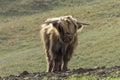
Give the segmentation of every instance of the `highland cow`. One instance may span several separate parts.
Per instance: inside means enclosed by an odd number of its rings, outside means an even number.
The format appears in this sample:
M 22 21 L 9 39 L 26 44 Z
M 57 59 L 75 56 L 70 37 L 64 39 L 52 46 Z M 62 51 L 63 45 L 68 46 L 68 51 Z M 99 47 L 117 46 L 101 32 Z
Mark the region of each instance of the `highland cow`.
M 83 23 L 80 22 L 76 19 L 71 16 L 61 16 L 63 17 L 53 18 L 48 19 L 44 22 L 46 23 L 42 25 L 41 34 L 45 50 L 46 55 L 47 67 L 47 72 L 53 72 L 64 71 L 68 70 L 68 60 L 69 62 L 73 54 L 74 50 L 78 43 L 77 31 L 83 29 Z

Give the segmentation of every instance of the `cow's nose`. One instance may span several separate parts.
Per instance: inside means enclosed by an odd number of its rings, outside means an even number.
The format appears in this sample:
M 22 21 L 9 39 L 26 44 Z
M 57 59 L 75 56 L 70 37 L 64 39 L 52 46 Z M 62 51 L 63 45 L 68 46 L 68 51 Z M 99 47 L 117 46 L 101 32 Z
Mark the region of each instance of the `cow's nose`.
M 73 36 L 69 36 L 70 40 L 72 40 Z

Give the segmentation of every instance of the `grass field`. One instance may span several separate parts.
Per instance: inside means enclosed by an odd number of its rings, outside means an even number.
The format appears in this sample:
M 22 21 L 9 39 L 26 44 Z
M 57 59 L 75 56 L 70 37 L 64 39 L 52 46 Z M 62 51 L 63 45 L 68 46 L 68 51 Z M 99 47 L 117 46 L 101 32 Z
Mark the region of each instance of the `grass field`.
M 89 68 L 99 66 L 105 66 L 109 67 L 117 65 L 120 65 L 120 55 L 119 57 L 120 51 L 120 1 L 118 0 L 66 0 L 58 1 L 54 0 L 51 4 L 51 0 L 5 0 L 0 0 L 0 76 L 7 76 L 11 74 L 18 74 L 25 70 L 26 70 L 30 72 L 40 72 L 45 71 L 46 62 L 45 61 L 43 45 L 42 45 L 39 34 L 40 26 L 44 21 L 46 19 L 50 17 L 54 17 L 66 15 L 71 15 L 81 20 L 82 21 L 90 24 L 90 26 L 86 27 L 83 31 L 79 33 L 79 44 L 72 59 L 69 64 L 70 69 L 73 69 L 81 67 L 84 68 Z M 42 3 L 39 1 L 43 1 Z

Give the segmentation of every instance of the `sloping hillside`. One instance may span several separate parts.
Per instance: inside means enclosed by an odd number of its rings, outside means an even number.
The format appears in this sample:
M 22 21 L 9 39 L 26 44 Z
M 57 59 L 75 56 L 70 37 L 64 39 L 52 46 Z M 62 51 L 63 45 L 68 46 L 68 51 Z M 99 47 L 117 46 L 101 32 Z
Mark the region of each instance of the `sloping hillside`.
M 72 59 L 69 64 L 69 68 L 72 69 L 81 68 L 79 67 L 86 68 L 91 68 L 97 66 L 106 66 L 110 67 L 116 65 L 120 65 L 120 29 L 120 1 L 116 0 L 65 0 L 61 1 L 51 0 L 0 0 L 0 76 L 4 76 L 12 74 L 18 74 L 22 72 L 22 71 L 37 72 L 45 71 L 45 64 L 46 64 L 44 55 L 44 51 L 42 45 L 39 35 L 40 26 L 44 21 L 46 19 L 50 17 L 55 17 L 65 15 L 72 15 L 82 21 L 90 24 L 90 26 L 86 28 L 80 33 L 79 34 L 79 44 Z M 46 7 L 43 6 L 48 6 Z
M 86 3 L 94 1 L 95 0 L 83 0 L 85 1 L 81 0 L 74 0 L 76 1 L 70 0 L 57 0 L 59 1 L 53 0 L 0 0 L 0 15 L 4 15 L 9 16 L 9 15 L 13 16 L 20 15 L 18 16 L 25 15 L 30 15 L 36 13 L 45 11 L 52 10 L 59 8 L 70 7 L 76 5 L 82 5 Z

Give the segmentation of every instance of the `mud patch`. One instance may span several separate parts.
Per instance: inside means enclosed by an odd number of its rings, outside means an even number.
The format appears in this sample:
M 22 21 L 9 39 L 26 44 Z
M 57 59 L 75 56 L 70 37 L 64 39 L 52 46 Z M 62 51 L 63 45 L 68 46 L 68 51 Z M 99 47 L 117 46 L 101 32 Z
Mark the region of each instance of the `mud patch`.
M 43 72 L 39 73 L 41 72 L 31 73 L 30 73 L 26 71 L 22 72 L 21 74 L 17 76 L 15 75 L 11 75 L 7 77 L 1 78 L 0 76 L 0 80 L 42 80 L 44 78 L 48 78 L 46 79 L 50 80 L 54 77 L 56 79 L 65 79 L 70 78 L 68 77 L 75 74 L 82 75 L 88 76 L 86 75 L 92 76 L 107 77 L 111 75 L 114 75 L 116 77 L 120 77 L 120 66 L 116 66 L 109 68 L 103 67 L 99 67 L 91 69 L 85 69 L 83 68 L 75 69 L 64 72 L 51 73 Z

